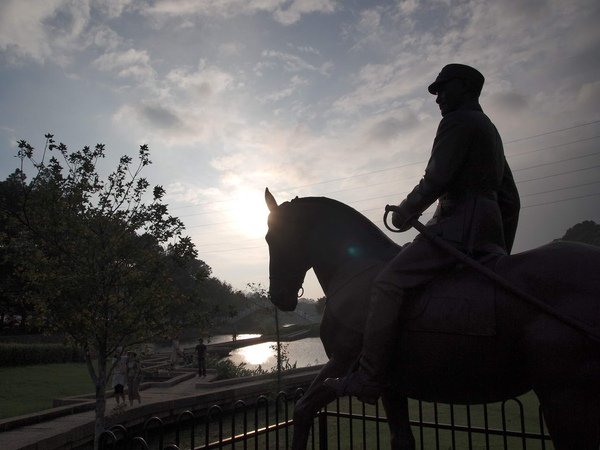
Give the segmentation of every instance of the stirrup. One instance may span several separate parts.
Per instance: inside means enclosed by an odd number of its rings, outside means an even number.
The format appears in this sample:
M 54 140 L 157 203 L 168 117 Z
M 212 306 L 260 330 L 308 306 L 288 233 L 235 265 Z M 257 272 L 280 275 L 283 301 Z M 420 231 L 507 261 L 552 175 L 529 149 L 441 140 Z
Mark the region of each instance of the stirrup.
M 383 384 L 373 381 L 358 370 L 340 378 L 328 378 L 322 383 L 326 386 L 334 390 L 337 397 L 346 396 L 355 396 L 361 401 L 373 405 L 377 404 L 379 398 L 382 392 L 386 388 Z

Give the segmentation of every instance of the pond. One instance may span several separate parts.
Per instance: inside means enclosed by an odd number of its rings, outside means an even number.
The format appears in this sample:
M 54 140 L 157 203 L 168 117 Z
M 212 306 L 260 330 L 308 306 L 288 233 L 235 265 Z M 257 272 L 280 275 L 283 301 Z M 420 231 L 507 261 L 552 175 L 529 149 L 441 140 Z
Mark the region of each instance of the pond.
M 296 367 L 303 367 L 319 365 L 326 363 L 328 359 L 323 348 L 320 338 L 314 337 L 309 337 L 303 339 L 287 342 L 282 342 L 282 350 L 287 357 L 290 364 L 296 363 Z M 236 349 L 231 352 L 229 359 L 236 364 L 245 363 L 247 369 L 254 369 L 260 366 L 264 370 L 268 371 L 276 366 L 276 341 L 270 341 Z M 210 344 L 232 341 L 232 335 L 216 335 L 209 338 L 203 341 Z M 165 343 L 154 345 L 154 352 L 171 352 L 171 345 Z M 181 349 L 193 349 L 198 342 L 195 340 L 186 340 L 179 343 Z M 260 337 L 260 334 L 240 334 L 235 337 L 238 342 L 245 339 Z
M 233 341 L 233 335 L 229 334 L 227 335 L 215 335 L 208 338 L 204 338 L 204 344 L 212 344 Z M 152 349 L 154 353 L 158 353 L 171 352 L 173 344 L 165 342 L 158 343 L 152 344 Z M 180 349 L 193 349 L 198 343 L 198 339 L 194 339 L 190 340 L 183 340 L 179 341 L 179 345 Z M 236 334 L 236 340 L 241 340 L 260 337 L 260 334 Z
M 282 351 L 287 357 L 290 364 L 296 363 L 296 367 L 303 367 L 319 365 L 326 363 L 328 359 L 323 348 L 320 338 L 312 337 L 294 341 L 286 342 L 282 342 Z M 266 371 L 276 367 L 277 362 L 276 357 L 276 342 L 266 342 L 237 349 L 231 352 L 229 359 L 236 364 L 245 363 L 248 369 L 253 369 L 259 366 Z

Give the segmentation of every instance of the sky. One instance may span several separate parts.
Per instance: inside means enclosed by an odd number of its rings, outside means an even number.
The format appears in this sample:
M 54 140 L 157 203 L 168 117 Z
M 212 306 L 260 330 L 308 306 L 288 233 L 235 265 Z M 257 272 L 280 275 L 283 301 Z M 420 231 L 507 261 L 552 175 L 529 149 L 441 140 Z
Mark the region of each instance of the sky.
M 48 131 L 72 150 L 104 142 L 107 154 L 102 170 L 113 170 L 122 154 L 135 156 L 140 145 L 148 144 L 153 164 L 143 173 L 151 184 L 165 186 L 170 212 L 182 219 L 202 258 L 213 270 L 213 275 L 243 291 L 249 282 L 268 286 L 268 250 L 265 239 L 267 213 L 263 193 L 267 186 L 281 203 L 297 196 L 327 196 L 351 205 L 381 227 L 384 205 L 398 204 L 422 176 L 440 118 L 435 99 L 426 89 L 446 63 L 459 62 L 475 66 L 487 77 L 480 102 L 503 136 L 506 154 L 520 191 L 523 204 L 514 252 L 524 251 L 561 237 L 570 226 L 587 219 L 600 223 L 600 26 L 600 3 L 596 0 L 383 0 L 0 0 L 0 175 L 3 179 L 17 167 L 16 142 L 23 138 L 40 150 Z M 316 298 L 324 295 L 311 271 L 305 282 L 305 297 Z M 414 238 L 414 231 L 391 236 L 401 244 Z

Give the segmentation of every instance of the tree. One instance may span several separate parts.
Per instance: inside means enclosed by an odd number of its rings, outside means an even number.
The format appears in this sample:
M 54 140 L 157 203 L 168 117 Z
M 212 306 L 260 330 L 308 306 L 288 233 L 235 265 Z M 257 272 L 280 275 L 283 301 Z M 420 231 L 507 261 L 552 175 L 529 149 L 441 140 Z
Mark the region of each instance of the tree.
M 176 303 L 171 306 L 170 313 L 170 321 L 182 328 L 188 326 L 193 326 L 201 329 L 206 327 L 211 322 L 213 314 L 206 313 L 210 310 L 210 305 L 204 294 L 204 287 L 208 284 L 212 269 L 203 261 L 195 258 L 178 262 L 174 260 L 169 269 L 169 276 L 173 281 L 180 294 L 185 297 L 185 301 Z
M 183 320 L 174 320 L 173 312 L 194 294 L 193 284 L 202 281 L 199 269 L 205 264 L 197 261 L 197 252 L 190 238 L 182 236 L 184 226 L 179 219 L 170 215 L 163 201 L 164 189 L 158 185 L 149 192 L 149 182 L 140 176 L 142 169 L 151 163 L 147 146 L 140 146 L 137 163 L 129 156 L 122 156 L 116 169 L 103 180 L 96 166 L 106 155 L 103 144 L 70 153 L 64 144 L 57 144 L 49 133 L 41 159 L 26 141 L 18 142 L 21 165 L 6 181 L 2 192 L 19 191 L 16 202 L 0 195 L 0 218 L 11 233 L 2 235 L 2 248 L 6 261 L 22 269 L 21 278 L 25 282 L 37 315 L 52 331 L 62 333 L 84 351 L 89 372 L 96 387 L 95 443 L 104 428 L 106 387 L 116 360 L 129 347 L 159 337 L 167 337 L 183 324 Z M 31 164 L 34 173 L 31 181 L 27 181 L 25 166 Z
M 580 242 L 596 246 L 600 246 L 600 224 L 597 224 L 593 221 L 584 221 L 577 224 L 567 230 L 565 234 L 561 239 L 562 240 Z
M 315 303 L 315 310 L 316 308 L 318 314 L 322 316 L 324 312 L 326 307 L 326 297 L 321 297 L 317 299 Z
M 21 255 L 30 253 L 36 249 L 29 248 L 30 243 L 17 239 L 22 232 L 19 226 L 12 221 L 9 214 L 0 214 L 0 330 L 7 329 L 11 332 L 33 332 L 37 331 L 35 326 L 34 299 L 26 278 L 23 274 L 25 269 L 24 260 Z M 22 199 L 22 191 L 19 187 L 19 178 L 15 179 L 13 174 L 5 181 L 0 183 L 0 201 L 12 215 L 17 212 Z M 10 245 L 18 241 L 21 245 Z

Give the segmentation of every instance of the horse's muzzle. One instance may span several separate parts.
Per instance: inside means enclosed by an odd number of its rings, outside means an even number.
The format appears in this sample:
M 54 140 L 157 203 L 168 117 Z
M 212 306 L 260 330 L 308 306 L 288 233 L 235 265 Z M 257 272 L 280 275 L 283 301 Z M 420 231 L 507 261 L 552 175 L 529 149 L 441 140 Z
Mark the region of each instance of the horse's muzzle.
M 295 310 L 298 302 L 297 292 L 293 292 L 287 289 L 270 289 L 269 293 L 271 302 L 279 309 L 286 312 Z

